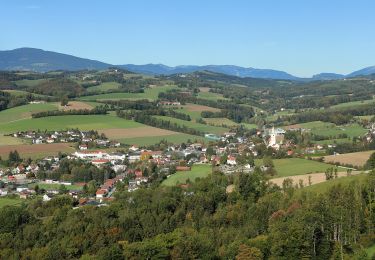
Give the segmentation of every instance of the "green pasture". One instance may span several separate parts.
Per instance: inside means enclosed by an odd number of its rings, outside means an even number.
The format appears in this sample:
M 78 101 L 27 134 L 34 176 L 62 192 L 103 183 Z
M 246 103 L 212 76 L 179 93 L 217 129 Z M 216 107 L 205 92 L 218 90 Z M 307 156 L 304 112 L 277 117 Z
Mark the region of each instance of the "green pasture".
M 38 118 L 33 118 L 21 120 L 0 125 L 1 126 L 0 131 L 4 133 L 11 133 L 16 131 L 37 130 L 61 130 L 74 128 L 78 128 L 81 130 L 93 130 L 116 128 L 130 128 L 139 127 L 145 125 L 129 120 L 122 119 L 114 116 L 108 115 L 68 115 L 66 116 L 57 116 Z
M 174 174 L 170 175 L 167 179 L 162 182 L 162 185 L 167 186 L 174 186 L 178 184 L 185 184 L 188 179 L 191 181 L 195 181 L 195 179 L 200 178 L 204 178 L 208 176 L 212 171 L 212 166 L 208 164 L 197 164 L 192 167 L 191 171 L 185 171 L 177 172 Z
M 56 103 L 43 103 L 41 104 L 29 104 L 12 108 L 0 111 L 0 133 L 3 128 L 3 125 L 23 119 L 31 118 L 31 114 L 34 113 L 53 110 L 57 110 L 57 108 Z
M 311 173 L 318 173 L 325 172 L 325 170 L 335 166 L 328 164 L 311 160 L 296 158 L 287 158 L 285 159 L 277 159 L 273 160 L 274 165 L 277 172 L 277 175 L 274 176 L 274 178 L 291 176 L 300 175 Z M 255 160 L 255 164 L 259 166 L 264 162 L 260 159 Z
M 213 126 L 202 124 L 191 121 L 187 121 L 174 118 L 170 117 L 162 116 L 155 116 L 159 119 L 161 119 L 165 121 L 169 121 L 176 124 L 190 128 L 207 133 L 221 134 L 228 131 L 228 129 L 223 127 Z

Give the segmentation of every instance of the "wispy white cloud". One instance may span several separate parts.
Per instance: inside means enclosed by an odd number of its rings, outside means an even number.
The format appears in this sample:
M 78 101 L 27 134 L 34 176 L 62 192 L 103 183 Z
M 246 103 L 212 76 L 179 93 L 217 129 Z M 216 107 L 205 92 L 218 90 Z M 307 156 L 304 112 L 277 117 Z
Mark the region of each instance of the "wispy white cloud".
M 35 5 L 28 5 L 23 7 L 26 9 L 29 9 L 36 10 L 41 8 L 41 6 Z

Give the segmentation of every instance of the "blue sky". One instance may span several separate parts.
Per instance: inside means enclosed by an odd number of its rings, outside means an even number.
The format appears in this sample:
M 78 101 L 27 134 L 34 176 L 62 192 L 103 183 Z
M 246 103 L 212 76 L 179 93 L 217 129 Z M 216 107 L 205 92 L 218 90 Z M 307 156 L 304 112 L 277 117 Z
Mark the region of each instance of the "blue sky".
M 199 65 L 212 64 L 230 64 L 248 67 L 279 69 L 298 76 L 309 76 L 321 72 L 348 73 L 361 68 L 375 65 L 375 14 L 375 1 L 357 0 L 324 0 L 231 0 L 126 0 L 122 1 L 108 0 L 5 0 L 0 3 L 0 22 L 1 26 L 0 51 L 22 47 L 32 47 L 55 51 L 98 60 L 114 64 L 127 64 L 162 63 L 168 65 L 195 64 Z

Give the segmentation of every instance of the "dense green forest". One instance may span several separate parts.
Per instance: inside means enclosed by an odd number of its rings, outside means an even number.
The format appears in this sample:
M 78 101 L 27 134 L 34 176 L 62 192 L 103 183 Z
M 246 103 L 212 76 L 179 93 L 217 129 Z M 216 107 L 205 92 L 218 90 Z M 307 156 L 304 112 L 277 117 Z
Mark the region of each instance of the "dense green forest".
M 364 248 L 375 243 L 374 224 L 375 172 L 371 172 L 363 182 L 355 181 L 349 185 L 334 186 L 327 190 L 319 193 L 300 190 L 296 190 L 290 182 L 285 182 L 282 188 L 270 185 L 259 171 L 253 174 L 242 174 L 234 179 L 215 173 L 210 177 L 198 181 L 187 188 L 173 187 L 153 187 L 129 193 L 119 186 L 115 201 L 106 207 L 87 206 L 77 209 L 71 209 L 77 203 L 69 197 L 59 196 L 45 203 L 38 200 L 33 201 L 20 207 L 12 206 L 4 207 L 0 212 L 0 259 L 181 259 L 360 259 L 366 259 Z M 233 192 L 227 194 L 226 187 L 232 183 L 236 184 Z

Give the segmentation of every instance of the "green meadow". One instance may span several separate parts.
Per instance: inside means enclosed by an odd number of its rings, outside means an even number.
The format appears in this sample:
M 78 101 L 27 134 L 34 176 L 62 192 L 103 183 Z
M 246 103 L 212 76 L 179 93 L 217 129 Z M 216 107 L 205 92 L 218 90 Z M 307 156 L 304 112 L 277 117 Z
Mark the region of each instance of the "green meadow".
M 198 178 L 204 178 L 208 176 L 212 171 L 212 166 L 208 164 L 202 164 L 198 165 L 193 165 L 191 171 L 181 171 L 171 175 L 165 180 L 162 183 L 162 185 L 167 186 L 174 186 L 178 184 L 185 184 L 188 179 L 193 182 Z
M 18 86 L 22 86 L 33 87 L 47 80 L 48 79 L 41 79 L 31 80 L 26 79 L 22 80 L 18 80 L 13 82 Z
M 227 99 L 225 98 L 224 98 L 222 94 L 215 93 L 211 92 L 199 92 L 197 97 L 203 99 L 212 100 L 216 101 L 220 99 Z
M 352 101 L 352 102 L 341 103 L 336 105 L 331 106 L 330 108 L 345 108 L 358 106 L 370 104 L 374 104 L 375 103 L 375 99 L 371 99 L 371 100 Z
M 119 128 L 130 128 L 139 127 L 145 125 L 129 120 L 122 119 L 114 116 L 108 115 L 69 115 L 67 116 L 58 116 L 38 118 L 33 119 L 33 118 L 16 121 L 1 125 L 1 132 L 5 133 L 9 133 L 17 131 L 36 130 L 61 130 L 74 128 L 78 128 L 82 130 L 102 129 Z
M 274 178 L 291 176 L 307 174 L 310 173 L 325 172 L 325 170 L 335 166 L 328 164 L 311 160 L 296 158 L 288 158 L 286 159 L 277 159 L 273 160 L 274 165 L 277 172 L 277 175 L 274 176 Z M 262 160 L 260 159 L 255 160 L 255 164 L 259 166 L 262 165 Z
M 213 126 L 202 124 L 191 121 L 187 121 L 174 118 L 170 117 L 162 116 L 156 116 L 156 117 L 165 121 L 169 121 L 176 124 L 190 128 L 207 133 L 221 134 L 227 131 L 228 131 L 228 129 L 223 127 Z
M 31 114 L 34 113 L 53 110 L 57 110 L 57 108 L 56 103 L 45 103 L 41 104 L 29 104 L 12 108 L 1 111 L 0 112 L 0 133 L 2 128 L 3 130 L 3 125 L 12 122 L 14 122 L 21 119 L 31 118 Z
M 367 131 L 367 130 L 362 127 L 358 124 L 355 123 L 346 125 L 338 126 L 332 123 L 323 122 L 319 121 L 314 121 L 312 122 L 297 124 L 301 127 L 306 129 L 310 129 L 313 134 L 325 136 L 336 136 L 340 134 L 346 134 L 350 137 L 355 137 L 364 135 Z

